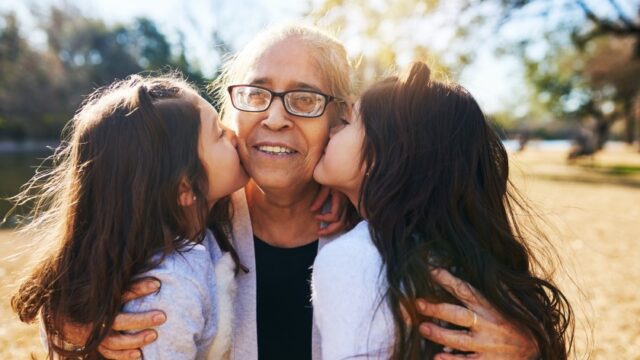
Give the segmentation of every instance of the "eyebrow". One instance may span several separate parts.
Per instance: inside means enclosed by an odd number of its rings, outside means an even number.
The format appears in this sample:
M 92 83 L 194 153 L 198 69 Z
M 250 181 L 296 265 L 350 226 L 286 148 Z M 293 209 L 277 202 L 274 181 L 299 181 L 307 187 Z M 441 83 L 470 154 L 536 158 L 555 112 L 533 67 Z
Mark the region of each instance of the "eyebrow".
M 316 86 L 303 82 L 296 82 L 294 83 L 293 84 L 293 88 L 296 89 L 305 89 L 314 90 L 319 92 L 323 92 L 321 89 Z M 266 77 L 261 77 L 259 78 L 253 79 L 253 80 L 249 82 L 249 84 L 256 85 L 264 85 L 269 84 L 271 83 L 271 79 Z

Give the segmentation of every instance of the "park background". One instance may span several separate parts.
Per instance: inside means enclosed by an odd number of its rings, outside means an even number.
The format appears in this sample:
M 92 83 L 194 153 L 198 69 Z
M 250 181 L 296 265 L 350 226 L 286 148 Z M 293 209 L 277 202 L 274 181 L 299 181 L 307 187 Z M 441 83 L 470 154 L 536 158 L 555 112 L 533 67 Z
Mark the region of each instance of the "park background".
M 460 82 L 477 98 L 509 149 L 514 181 L 547 221 L 543 224 L 561 256 L 556 278 L 577 309 L 575 358 L 612 359 L 640 359 L 640 182 L 640 0 L 428 0 L 366 1 L 362 0 L 258 1 L 179 0 L 133 1 L 120 0 L 32 1 L 4 0 L 0 5 L 0 219 L 12 208 L 9 200 L 59 143 L 61 131 L 85 96 L 95 88 L 134 73 L 177 69 L 204 89 L 217 74 L 224 59 L 249 41 L 254 34 L 272 24 L 295 21 L 324 26 L 345 43 L 356 66 L 355 76 L 360 88 L 394 71 L 404 69 L 415 59 L 428 61 L 440 77 Z M 32 353 L 43 359 L 35 325 L 23 325 L 11 311 L 8 301 L 38 239 L 26 239 L 14 234 L 17 217 L 9 215 L 0 226 L 0 359 L 28 359 Z

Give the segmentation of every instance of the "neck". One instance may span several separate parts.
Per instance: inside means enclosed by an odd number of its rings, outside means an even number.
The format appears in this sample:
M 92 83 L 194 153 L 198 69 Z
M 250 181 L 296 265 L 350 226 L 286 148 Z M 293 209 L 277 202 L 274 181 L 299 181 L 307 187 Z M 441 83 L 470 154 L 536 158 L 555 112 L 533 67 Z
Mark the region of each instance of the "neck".
M 310 243 L 318 238 L 319 222 L 315 219 L 315 215 L 309 209 L 320 188 L 317 183 L 312 182 L 298 189 L 262 189 L 251 179 L 246 187 L 247 200 L 254 234 L 267 243 L 273 246 L 285 248 L 299 247 Z
M 202 229 L 203 224 L 199 224 L 199 217 L 195 206 L 190 206 L 185 208 L 184 207 L 184 211 L 187 219 L 190 219 L 187 230 L 187 238 L 193 241 L 196 236 Z
M 364 210 L 358 206 L 359 199 L 361 188 L 359 187 L 357 188 L 334 188 L 342 193 L 347 197 L 350 202 L 358 212 L 363 219 L 367 219 L 364 213 Z
M 361 209 L 357 206 L 359 205 L 358 203 L 359 199 L 358 198 L 358 194 L 352 193 L 346 193 L 345 191 L 344 195 L 345 194 L 353 206 L 357 209 L 361 216 L 363 216 L 362 209 Z

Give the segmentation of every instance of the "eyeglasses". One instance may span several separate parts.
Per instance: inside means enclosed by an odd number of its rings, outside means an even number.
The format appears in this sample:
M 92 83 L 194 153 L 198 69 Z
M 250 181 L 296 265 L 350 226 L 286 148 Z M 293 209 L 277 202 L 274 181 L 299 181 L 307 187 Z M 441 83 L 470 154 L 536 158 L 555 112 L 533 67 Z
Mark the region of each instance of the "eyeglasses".
M 227 88 L 231 98 L 232 105 L 238 110 L 248 112 L 260 112 L 265 111 L 269 108 L 273 101 L 274 97 L 281 97 L 285 109 L 288 114 L 301 117 L 314 118 L 323 115 L 328 104 L 332 101 L 343 101 L 339 98 L 311 90 L 292 90 L 281 92 L 275 92 L 259 86 L 251 85 L 232 85 Z

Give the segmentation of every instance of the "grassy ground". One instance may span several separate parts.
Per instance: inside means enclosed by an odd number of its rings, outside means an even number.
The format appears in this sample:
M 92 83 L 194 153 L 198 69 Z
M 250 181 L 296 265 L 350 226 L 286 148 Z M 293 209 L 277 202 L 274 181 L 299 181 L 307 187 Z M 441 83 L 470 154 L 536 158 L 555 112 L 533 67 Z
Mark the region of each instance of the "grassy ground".
M 585 159 L 569 167 L 558 153 L 526 152 L 512 156 L 512 163 L 515 167 L 517 185 L 525 192 L 550 223 L 549 235 L 559 250 L 565 268 L 574 281 L 559 275 L 558 280 L 576 309 L 578 321 L 576 339 L 577 354 L 583 359 L 589 349 L 593 359 L 640 359 L 640 288 L 637 283 L 640 278 L 640 248 L 637 244 L 640 239 L 640 154 L 621 150 L 605 152 L 592 159 Z
M 555 152 L 527 151 L 512 156 L 514 179 L 517 184 L 549 221 L 549 234 L 559 251 L 566 271 L 572 279 L 564 273 L 559 273 L 558 280 L 576 308 L 577 318 L 576 354 L 583 359 L 590 350 L 592 359 L 640 359 L 640 266 L 640 175 L 640 155 L 623 149 L 601 153 L 593 159 L 586 159 L 569 166 L 564 162 L 564 154 Z M 42 355 L 35 326 L 22 325 L 10 311 L 9 300 L 16 272 L 24 266 L 27 253 L 19 249 L 24 242 L 8 231 L 2 231 L 0 237 L 0 359 L 27 359 L 31 353 Z
M 0 230 L 0 352 L 0 359 L 29 359 L 31 354 L 36 354 L 38 359 L 44 359 L 45 357 L 39 339 L 37 326 L 23 324 L 11 310 L 10 305 L 10 298 L 14 291 L 17 280 L 17 275 L 22 269 L 29 256 L 25 248 L 26 241 L 21 240 L 8 230 Z

